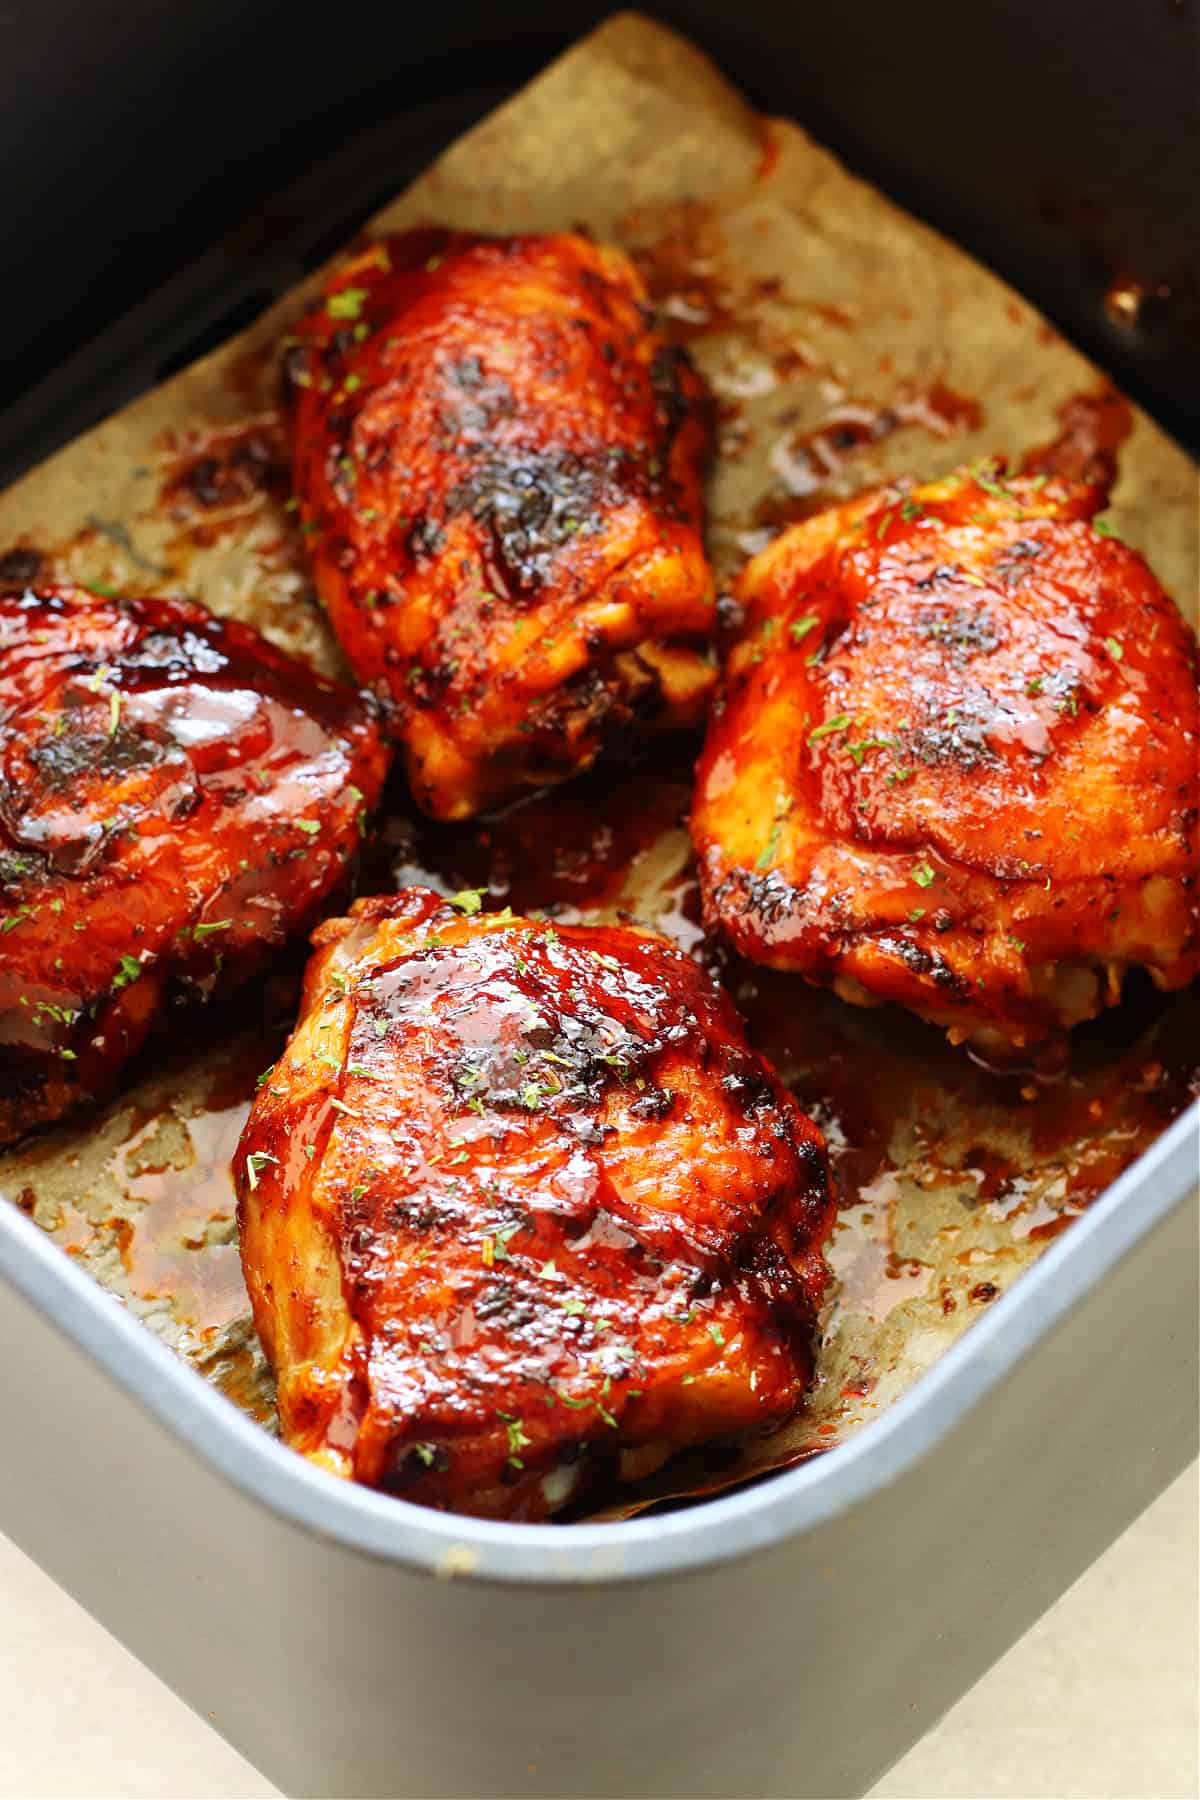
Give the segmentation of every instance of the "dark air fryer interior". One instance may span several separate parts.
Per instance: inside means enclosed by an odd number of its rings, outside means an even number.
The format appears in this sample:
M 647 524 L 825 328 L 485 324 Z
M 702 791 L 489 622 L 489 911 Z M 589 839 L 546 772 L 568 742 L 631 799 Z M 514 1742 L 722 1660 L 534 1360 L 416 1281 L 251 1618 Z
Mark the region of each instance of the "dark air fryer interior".
M 335 9 L 296 0 L 12 0 L 0 13 L 0 165 L 6 172 L 7 279 L 0 286 L 1 477 L 8 478 L 146 386 L 221 340 L 324 255 L 466 126 L 612 9 L 603 6 L 455 0 L 420 8 L 347 0 Z M 1190 0 L 1148 0 L 1140 6 L 1053 0 L 1016 8 L 1007 0 L 898 7 L 886 0 L 823 8 L 791 0 L 733 6 L 698 0 L 648 9 L 696 39 L 760 107 L 793 115 L 852 167 L 1001 271 L 1180 437 L 1200 442 L 1200 218 L 1197 197 L 1196 17 Z M 1114 285 L 1142 298 L 1132 312 L 1112 304 Z

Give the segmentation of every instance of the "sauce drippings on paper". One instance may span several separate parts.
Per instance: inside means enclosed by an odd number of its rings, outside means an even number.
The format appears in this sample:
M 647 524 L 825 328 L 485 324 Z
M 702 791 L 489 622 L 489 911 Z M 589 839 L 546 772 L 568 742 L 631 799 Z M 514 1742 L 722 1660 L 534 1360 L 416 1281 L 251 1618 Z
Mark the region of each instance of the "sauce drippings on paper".
M 1057 409 L 1058 433 L 1047 445 L 1028 451 L 1022 465 L 1025 471 L 1057 475 L 1072 480 L 1111 482 L 1115 479 L 1119 450 L 1133 429 L 1134 419 L 1128 401 L 1105 383 L 1095 390 L 1072 395 Z

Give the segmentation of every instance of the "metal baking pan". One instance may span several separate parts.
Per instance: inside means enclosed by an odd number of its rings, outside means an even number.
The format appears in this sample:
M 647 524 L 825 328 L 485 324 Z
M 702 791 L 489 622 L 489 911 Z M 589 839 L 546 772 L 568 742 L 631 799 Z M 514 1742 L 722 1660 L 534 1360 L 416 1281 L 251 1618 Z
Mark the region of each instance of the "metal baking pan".
M 0 1312 L 0 1341 L 10 1372 L 1 1403 L 11 1451 L 0 1480 L 0 1524 L 286 1791 L 355 1794 L 859 1794 L 881 1774 L 1196 1453 L 1195 1204 L 1197 1109 L 1175 1122 L 904 1394 L 830 1453 L 721 1498 L 613 1523 L 513 1528 L 442 1517 L 332 1482 L 283 1450 L 120 1307 L 15 1207 L 0 1205 L 0 1271 L 12 1290 Z M 224 336 L 337 244 L 366 212 L 495 97 L 486 25 L 469 6 L 422 27 L 428 69 L 459 55 L 455 93 L 360 135 L 275 204 L 16 402 L 6 443 L 21 466 Z M 980 144 L 976 241 L 1152 403 L 1163 389 L 1177 314 L 1152 305 L 1137 333 L 1115 327 L 1101 300 L 1119 266 L 1083 261 L 1072 284 L 1034 225 L 1023 249 L 1013 194 L 989 188 Z M 752 54 L 707 7 L 677 12 L 764 98 L 834 134 L 808 58 L 789 85 L 768 72 L 807 42 L 802 27 L 762 9 Z M 904 111 L 878 110 L 876 143 L 845 79 L 846 150 L 930 215 L 967 237 L 929 142 L 897 137 Z M 1164 17 L 1143 76 L 1143 128 L 1172 140 L 1186 100 Z M 228 20 L 220 8 L 177 13 L 157 47 L 164 58 L 213 58 Z M 266 109 L 276 132 L 321 91 L 321 63 L 307 48 Z M 1042 122 L 1039 152 L 1054 167 L 1071 133 L 1098 130 L 1092 111 L 1073 92 Z M 1160 192 L 1143 211 L 1142 289 L 1170 249 L 1170 206 Z M 205 163 L 199 143 L 191 160 L 174 149 L 176 178 L 238 199 L 244 172 Z M 870 86 L 875 55 L 833 18 L 822 21 L 824 66 L 845 71 L 862 51 Z M 513 74 L 543 49 L 537 8 L 511 13 Z M 396 51 L 386 28 L 356 24 L 359 70 Z M 266 56 L 278 9 L 267 6 L 246 47 L 247 66 Z M 1115 69 L 1118 46 L 1100 30 L 1079 51 Z M 341 72 L 331 79 L 341 118 L 363 91 Z M 296 163 L 320 146 L 300 121 L 288 137 Z M 81 33 L 86 23 L 61 6 L 59 28 Z M 590 22 L 578 8 L 559 30 Z M 1114 205 L 1132 175 L 1117 171 Z
M 696 1509 L 608 1524 L 504 1527 L 431 1514 L 328 1479 L 270 1440 L 116 1305 L 13 1208 L 0 1209 L 0 1268 L 11 1289 L 1 1313 L 4 1530 L 287 1793 L 388 1796 L 837 1796 L 862 1794 L 978 1677 L 1196 1454 L 1195 1118 L 1182 1118 L 913 1389 L 859 1437 L 828 1456 Z

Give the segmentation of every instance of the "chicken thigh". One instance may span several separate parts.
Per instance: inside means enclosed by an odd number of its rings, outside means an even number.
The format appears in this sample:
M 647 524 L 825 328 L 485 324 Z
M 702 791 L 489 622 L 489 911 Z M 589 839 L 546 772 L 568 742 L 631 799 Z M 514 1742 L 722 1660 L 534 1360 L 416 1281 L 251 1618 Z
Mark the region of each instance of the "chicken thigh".
M 0 594 L 0 1143 L 47 1124 L 106 1090 L 174 998 L 205 998 L 240 981 L 286 940 L 310 927 L 358 848 L 359 822 L 378 797 L 388 759 L 372 705 L 278 652 L 254 632 L 180 600 L 112 600 L 75 587 Z
M 383 239 L 340 268 L 288 354 L 296 493 L 320 596 L 358 677 L 389 699 L 417 802 L 436 817 L 461 818 L 529 786 L 558 781 L 588 766 L 613 737 L 698 722 L 715 675 L 703 651 L 714 621 L 714 595 L 701 540 L 701 479 L 711 440 L 706 396 L 690 362 L 655 331 L 638 275 L 622 253 L 570 234 L 492 238 L 421 231 Z
M 607 1473 L 627 1478 L 649 1473 L 675 1448 L 777 1424 L 795 1411 L 810 1378 L 812 1325 L 827 1277 L 820 1246 L 833 1221 L 829 1171 L 822 1137 L 746 1040 L 732 1005 L 698 964 L 659 936 L 631 928 L 552 925 L 504 913 L 480 914 L 474 893 L 449 902 L 421 888 L 366 902 L 318 929 L 297 1032 L 260 1089 L 235 1158 L 244 1269 L 260 1336 L 275 1369 L 284 1439 L 328 1470 L 438 1508 L 528 1520 L 552 1513 Z
M 1197 974 L 1197 707 L 1194 638 L 1140 555 L 1091 520 L 1106 499 L 1104 487 L 1041 475 L 1010 478 L 993 464 L 920 487 L 873 492 L 788 530 L 746 567 L 737 592 L 744 612 L 699 766 L 692 822 L 707 915 L 746 957 L 826 983 L 857 1004 L 897 1001 L 987 1051 L 1011 1055 L 1092 1016 L 1119 998 L 1125 970 L 1143 964 L 1162 989 L 1183 986 Z

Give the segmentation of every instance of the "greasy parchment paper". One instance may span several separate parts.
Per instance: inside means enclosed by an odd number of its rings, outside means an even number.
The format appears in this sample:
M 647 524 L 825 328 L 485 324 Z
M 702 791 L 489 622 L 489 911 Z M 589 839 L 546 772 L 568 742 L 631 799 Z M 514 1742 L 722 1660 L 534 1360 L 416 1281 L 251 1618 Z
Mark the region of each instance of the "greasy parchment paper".
M 993 452 L 1013 456 L 1055 438 L 1071 403 L 1102 390 L 1101 376 L 1000 281 L 850 175 L 794 125 L 755 116 L 699 52 L 655 23 L 616 16 L 455 145 L 371 227 L 440 223 L 494 231 L 586 226 L 635 250 L 663 312 L 703 368 L 721 403 L 721 452 L 711 488 L 711 548 L 723 581 L 780 518 L 901 473 L 924 478 Z M 987 1076 L 912 1020 L 851 1010 L 798 984 L 734 965 L 725 972 L 759 1042 L 828 1131 L 843 1188 L 843 1213 L 829 1253 L 838 1281 L 824 1326 L 816 1387 L 803 1417 L 776 1436 L 679 1463 L 655 1482 L 652 1495 L 702 1492 L 839 1442 L 907 1387 L 1182 1107 L 1190 1084 L 1180 1004 L 1133 1003 L 1116 1023 L 1081 1036 L 1070 1070 L 1053 1085 Z M 341 660 L 317 608 L 290 512 L 278 398 L 278 342 L 318 283 L 314 277 L 239 336 L 59 453 L 0 497 L 0 553 L 23 546 L 41 553 L 44 573 L 133 592 L 188 592 L 330 670 Z M 0 1185 L 113 1293 L 270 1429 L 272 1391 L 240 1284 L 228 1167 L 255 1073 L 275 1056 L 287 990 L 234 1014 L 137 1082 L 107 1111 L 0 1158 Z M 622 859 L 609 848 L 603 878 L 548 897 L 584 919 L 627 907 L 701 949 L 681 813 L 687 802 L 686 762 L 649 777 L 588 779 L 574 804 L 594 810 L 597 839 L 641 805 L 655 821 Z M 1110 516 L 1194 617 L 1196 586 L 1196 473 L 1184 453 L 1139 412 L 1116 407 L 1127 426 Z M 491 838 L 389 822 L 393 874 L 488 878 L 500 895 L 521 855 L 554 857 L 555 803 Z

